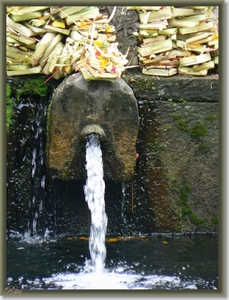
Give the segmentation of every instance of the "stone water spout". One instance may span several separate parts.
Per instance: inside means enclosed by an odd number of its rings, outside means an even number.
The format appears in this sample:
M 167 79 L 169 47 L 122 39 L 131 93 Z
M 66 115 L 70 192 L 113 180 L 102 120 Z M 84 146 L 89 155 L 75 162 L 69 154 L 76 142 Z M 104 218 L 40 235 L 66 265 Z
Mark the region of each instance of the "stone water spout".
M 88 135 L 93 133 L 98 135 L 100 140 L 103 156 L 104 176 L 104 180 L 127 181 L 133 177 L 136 163 L 136 143 L 139 125 L 139 119 L 137 102 L 132 90 L 123 79 L 117 79 L 113 82 L 105 81 L 87 81 L 79 74 L 73 74 L 65 79 L 56 89 L 50 102 L 48 117 L 46 159 L 49 173 L 52 178 L 58 178 L 64 180 L 77 180 L 86 178 L 85 169 L 85 140 Z

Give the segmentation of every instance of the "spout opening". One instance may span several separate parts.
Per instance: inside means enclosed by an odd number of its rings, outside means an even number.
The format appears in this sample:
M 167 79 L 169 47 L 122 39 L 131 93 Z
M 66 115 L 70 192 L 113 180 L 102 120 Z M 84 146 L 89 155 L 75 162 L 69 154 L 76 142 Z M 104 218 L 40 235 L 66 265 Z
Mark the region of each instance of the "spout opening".
M 83 140 L 86 140 L 89 135 L 92 134 L 97 134 L 98 136 L 100 141 L 104 141 L 106 139 L 106 135 L 104 131 L 99 125 L 96 125 L 92 124 L 94 125 L 89 125 L 85 126 L 81 132 L 81 136 Z

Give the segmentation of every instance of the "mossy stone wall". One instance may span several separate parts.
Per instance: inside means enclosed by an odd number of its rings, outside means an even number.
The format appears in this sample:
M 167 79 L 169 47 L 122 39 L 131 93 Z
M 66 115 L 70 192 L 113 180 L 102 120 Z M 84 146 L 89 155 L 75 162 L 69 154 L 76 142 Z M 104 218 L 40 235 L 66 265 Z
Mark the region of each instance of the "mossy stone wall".
M 194 231 L 209 232 L 218 230 L 219 192 L 219 99 L 218 80 L 212 76 L 201 78 L 185 76 L 175 76 L 171 78 L 161 78 L 145 76 L 133 73 L 125 76 L 126 80 L 132 88 L 138 100 L 141 120 L 138 142 L 138 148 L 139 156 L 136 177 L 143 180 L 137 180 L 137 184 L 144 185 L 145 194 L 149 197 L 154 213 L 153 222 L 158 231 L 166 231 L 185 232 Z
M 137 142 L 137 151 L 139 155 L 136 166 L 135 177 L 126 190 L 126 196 L 131 204 L 129 215 L 135 224 L 135 230 L 164 232 L 217 231 L 219 216 L 219 166 L 219 82 L 217 78 L 210 76 L 201 78 L 185 76 L 176 76 L 169 78 L 161 78 L 144 76 L 138 72 L 123 73 L 123 78 L 133 90 L 139 106 L 140 126 Z M 46 111 L 51 99 L 51 95 L 61 81 L 50 80 L 47 84 L 44 84 L 45 79 L 41 76 L 7 78 L 6 101 L 7 141 L 8 216 L 8 224 L 14 229 L 27 227 L 28 214 L 32 211 L 29 206 L 32 191 L 31 186 L 31 141 L 33 133 L 30 127 L 34 122 L 37 112 L 36 103 Z M 50 187 L 47 182 L 43 196 L 46 215 L 42 213 L 43 223 L 50 223 L 51 216 L 47 214 L 52 208 Z M 74 211 L 66 224 L 66 229 L 76 222 Z M 18 164 L 19 160 L 26 156 L 25 164 Z M 43 136 L 45 142 L 46 130 L 46 123 L 44 119 L 44 129 Z M 45 175 L 48 171 L 41 167 L 40 173 Z M 20 103 L 25 107 L 18 109 Z M 110 217 L 110 225 L 114 223 Z M 138 225 L 143 222 L 145 226 Z M 11 181 L 12 177 L 17 181 Z M 26 220 L 22 220 L 22 214 Z

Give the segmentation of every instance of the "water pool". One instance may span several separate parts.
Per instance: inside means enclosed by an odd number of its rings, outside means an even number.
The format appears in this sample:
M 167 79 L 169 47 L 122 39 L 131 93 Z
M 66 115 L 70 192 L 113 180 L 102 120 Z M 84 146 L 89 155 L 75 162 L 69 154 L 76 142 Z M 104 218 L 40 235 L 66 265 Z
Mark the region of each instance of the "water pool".
M 107 255 L 105 263 L 104 272 L 100 274 L 96 274 L 92 271 L 87 236 L 62 236 L 54 239 L 48 238 L 25 238 L 17 234 L 12 234 L 7 241 L 7 267 L 6 271 L 7 279 L 6 285 L 18 288 L 22 290 L 79 290 L 108 289 L 117 290 L 130 289 L 165 290 L 218 290 L 218 234 L 204 235 L 181 235 L 163 234 L 122 237 L 106 237 L 106 243 Z

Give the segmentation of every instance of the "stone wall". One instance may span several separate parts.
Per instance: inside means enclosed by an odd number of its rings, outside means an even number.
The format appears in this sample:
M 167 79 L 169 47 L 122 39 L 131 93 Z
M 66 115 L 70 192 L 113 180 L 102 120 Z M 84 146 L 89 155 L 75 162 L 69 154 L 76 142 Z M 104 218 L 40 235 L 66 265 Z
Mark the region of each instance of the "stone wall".
M 158 231 L 177 231 L 181 232 L 194 231 L 217 231 L 219 202 L 219 110 L 219 102 L 218 80 L 211 76 L 204 78 L 189 77 L 185 76 L 180 77 L 176 76 L 169 79 L 143 76 L 133 73 L 124 77 L 132 88 L 138 100 L 141 121 L 138 142 L 138 150 L 139 156 L 136 174 L 136 185 L 144 185 L 144 194 L 149 198 L 154 214 L 152 221 Z
M 108 215 L 108 232 L 115 234 L 119 233 L 186 232 L 194 231 L 211 232 L 218 230 L 218 214 L 220 201 L 219 194 L 219 100 L 218 79 L 212 76 L 202 78 L 182 76 L 176 76 L 169 78 L 160 78 L 141 75 L 139 70 L 123 73 L 123 78 L 132 89 L 138 102 L 140 125 L 137 141 L 137 151 L 139 155 L 136 166 L 134 180 L 126 182 L 124 191 L 121 183 L 107 182 L 106 201 L 106 208 Z M 8 192 L 7 196 L 8 206 L 7 220 L 9 229 L 24 231 L 28 228 L 28 224 L 33 224 L 36 220 L 38 233 L 47 228 L 55 232 L 84 233 L 89 227 L 88 213 L 83 197 L 83 182 L 62 182 L 49 180 L 43 159 L 46 137 L 46 113 L 53 92 L 59 83 L 54 80 L 49 82 L 47 86 L 43 84 L 43 78 L 34 78 L 22 77 L 7 78 L 8 87 L 7 92 L 9 109 L 12 113 L 7 135 L 7 180 Z M 38 153 L 33 156 L 35 147 Z

